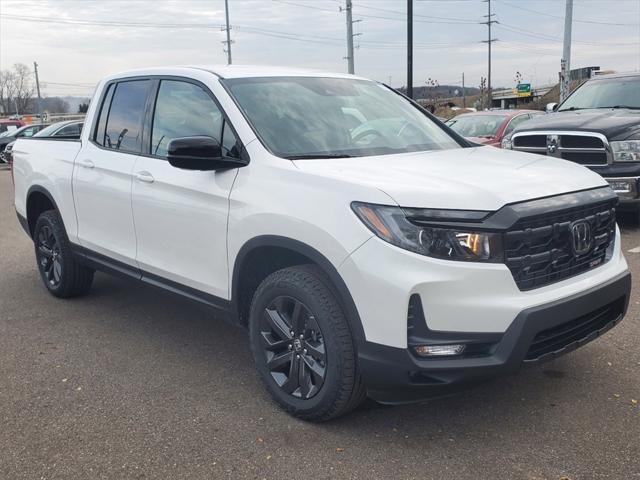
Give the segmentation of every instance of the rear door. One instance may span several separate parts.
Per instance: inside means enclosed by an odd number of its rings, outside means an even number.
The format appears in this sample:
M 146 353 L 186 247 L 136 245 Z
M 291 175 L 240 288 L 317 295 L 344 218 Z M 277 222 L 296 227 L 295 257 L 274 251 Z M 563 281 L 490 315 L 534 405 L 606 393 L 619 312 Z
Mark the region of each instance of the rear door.
M 149 137 L 145 155 L 138 159 L 135 166 L 133 186 L 133 211 L 137 237 L 137 261 L 146 281 L 168 280 L 220 298 L 228 298 L 228 276 L 226 234 L 230 192 L 238 169 L 216 171 L 197 171 L 181 170 L 170 165 L 166 159 L 168 143 L 175 138 L 206 135 L 218 140 L 227 156 L 239 156 L 241 147 L 233 130 L 214 97 L 206 86 L 186 79 L 173 78 L 157 80 Z
M 131 204 L 132 177 L 134 165 L 142 147 L 143 127 L 145 112 L 152 83 L 151 79 L 132 79 L 112 83 L 106 88 L 89 142 L 83 147 L 76 160 L 73 179 L 73 190 L 78 221 L 78 236 L 81 246 L 129 265 L 135 265 L 136 241 Z

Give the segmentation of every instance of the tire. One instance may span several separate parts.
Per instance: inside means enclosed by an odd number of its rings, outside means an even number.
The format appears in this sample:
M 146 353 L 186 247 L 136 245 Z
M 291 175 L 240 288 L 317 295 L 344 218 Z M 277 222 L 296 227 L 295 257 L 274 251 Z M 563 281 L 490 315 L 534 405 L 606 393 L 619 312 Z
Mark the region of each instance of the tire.
M 93 280 L 94 270 L 79 264 L 76 260 L 71 249 L 69 241 L 59 214 L 54 209 L 42 213 L 37 219 L 33 235 L 36 258 L 39 272 L 47 290 L 53 295 L 60 298 L 69 298 L 86 294 L 90 289 Z
M 249 324 L 251 348 L 258 371 L 268 391 L 277 404 L 292 415 L 305 420 L 319 422 L 327 421 L 345 414 L 360 405 L 367 396 L 358 371 L 354 343 L 347 321 L 330 280 L 319 268 L 313 265 L 300 265 L 277 271 L 266 278 L 259 286 L 254 295 L 250 311 Z

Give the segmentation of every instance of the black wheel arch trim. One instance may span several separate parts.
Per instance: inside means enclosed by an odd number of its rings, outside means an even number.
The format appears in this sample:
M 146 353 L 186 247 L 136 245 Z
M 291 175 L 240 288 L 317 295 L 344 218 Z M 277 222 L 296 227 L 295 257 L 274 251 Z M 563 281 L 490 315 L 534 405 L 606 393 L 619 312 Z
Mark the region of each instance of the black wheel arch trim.
M 57 203 L 54 198 L 52 194 L 44 187 L 36 184 L 30 187 L 27 192 L 25 206 L 26 212 L 27 232 L 31 238 L 32 236 L 31 227 L 30 222 L 33 220 L 33 224 L 34 226 L 37 219 L 29 219 L 28 216 L 28 207 L 29 199 L 33 193 L 38 193 L 43 194 L 52 204 L 55 210 L 59 213 L 65 232 L 67 231 L 64 222 L 61 211 L 58 207 Z
M 320 267 L 329 278 L 339 294 L 340 302 L 344 308 L 348 323 L 355 341 L 356 345 L 361 345 L 366 339 L 363 326 L 356 306 L 346 284 L 334 265 L 324 255 L 314 248 L 303 242 L 286 237 L 274 235 L 262 235 L 248 240 L 241 248 L 236 256 L 233 266 L 231 301 L 232 315 L 236 318 L 240 318 L 239 289 L 241 281 L 240 274 L 248 254 L 257 248 L 264 247 L 277 247 L 287 249 L 307 257 Z

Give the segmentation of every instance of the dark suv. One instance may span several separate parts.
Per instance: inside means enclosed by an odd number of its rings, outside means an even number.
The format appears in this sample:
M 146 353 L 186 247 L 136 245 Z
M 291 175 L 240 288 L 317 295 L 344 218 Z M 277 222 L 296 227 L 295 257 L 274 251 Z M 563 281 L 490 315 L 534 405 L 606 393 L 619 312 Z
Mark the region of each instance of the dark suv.
M 633 211 L 640 222 L 640 73 L 629 73 L 598 76 L 589 80 L 577 89 L 560 105 L 550 104 L 548 109 L 551 113 L 532 120 L 516 130 L 511 138 L 511 148 L 515 150 L 542 154 L 575 162 L 586 166 L 602 175 L 617 193 L 620 200 L 619 210 Z

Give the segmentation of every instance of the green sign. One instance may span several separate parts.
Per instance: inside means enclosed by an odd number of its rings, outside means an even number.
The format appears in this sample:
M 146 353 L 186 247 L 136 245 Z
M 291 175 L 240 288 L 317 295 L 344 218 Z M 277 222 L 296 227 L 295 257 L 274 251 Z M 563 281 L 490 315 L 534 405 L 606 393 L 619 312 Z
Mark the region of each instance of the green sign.
M 527 83 L 522 83 L 517 86 L 518 93 L 531 93 L 531 84 Z

